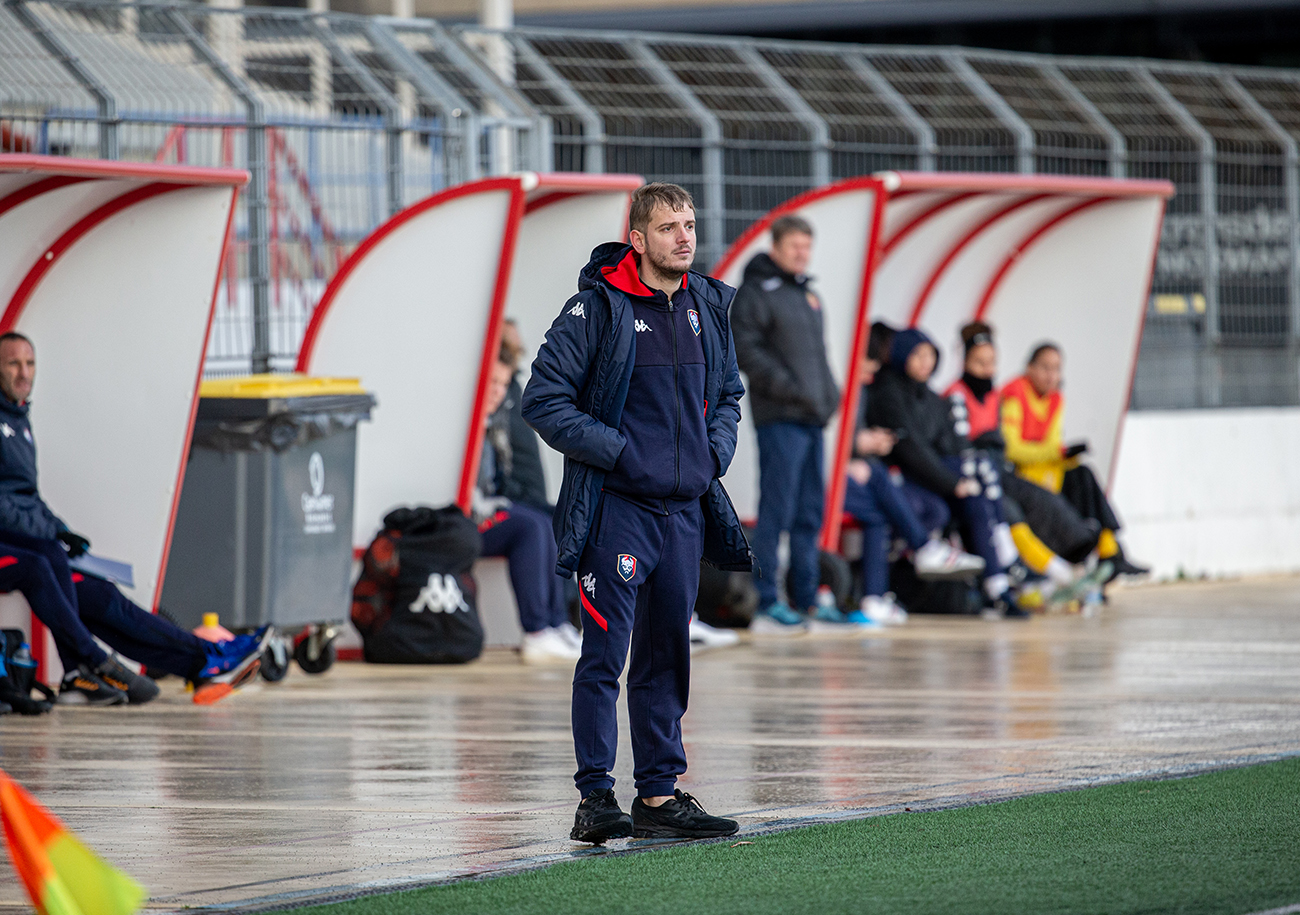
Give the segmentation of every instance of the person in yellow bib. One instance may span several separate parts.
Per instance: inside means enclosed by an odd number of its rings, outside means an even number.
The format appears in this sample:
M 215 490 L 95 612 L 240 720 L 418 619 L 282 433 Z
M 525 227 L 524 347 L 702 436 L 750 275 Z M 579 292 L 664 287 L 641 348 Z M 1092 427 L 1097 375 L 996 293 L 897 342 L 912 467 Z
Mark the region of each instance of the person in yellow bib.
M 1028 361 L 1024 374 L 1008 383 L 1001 391 L 1001 428 L 1005 442 L 1007 459 L 1014 465 L 1019 476 L 1063 497 L 1085 518 L 1095 519 L 1103 529 L 1096 546 L 1099 558 L 1113 563 L 1113 576 L 1147 574 L 1150 570 L 1127 560 L 1116 536 L 1121 526 L 1117 516 L 1091 468 L 1079 461 L 1088 449 L 1086 441 L 1065 445 L 1063 431 L 1064 397 L 1061 392 L 1062 370 L 1062 351 L 1058 345 L 1045 341 L 1034 348 Z

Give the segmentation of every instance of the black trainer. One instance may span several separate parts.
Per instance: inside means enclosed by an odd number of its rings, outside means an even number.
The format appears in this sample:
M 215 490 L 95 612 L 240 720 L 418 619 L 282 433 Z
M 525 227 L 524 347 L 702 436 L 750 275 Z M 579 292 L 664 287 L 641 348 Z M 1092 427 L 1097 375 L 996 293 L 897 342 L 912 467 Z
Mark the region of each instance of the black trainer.
M 693 796 L 676 789 L 673 798 L 657 807 L 646 805 L 639 797 L 632 803 L 632 835 L 636 838 L 702 838 L 728 836 L 738 832 L 739 825 L 736 821 L 707 814 Z
M 1021 620 L 1028 619 L 1033 615 L 1020 605 L 1009 590 L 997 598 L 993 599 L 984 611 L 985 618 L 994 620 L 1001 619 L 1010 619 Z
M 96 675 L 110 686 L 127 694 L 130 704 L 144 704 L 156 698 L 161 690 L 151 679 L 133 672 L 114 657 L 110 655 L 108 659 L 95 669 Z
M 587 796 L 578 806 L 575 816 L 575 823 L 570 835 L 571 839 L 599 845 L 610 839 L 630 837 L 633 832 L 633 819 L 620 808 L 612 789 L 597 789 Z
M 108 706 L 126 704 L 128 699 L 127 693 L 108 684 L 86 665 L 84 664 L 75 669 L 66 673 L 61 684 L 57 702 L 62 705 L 75 705 Z

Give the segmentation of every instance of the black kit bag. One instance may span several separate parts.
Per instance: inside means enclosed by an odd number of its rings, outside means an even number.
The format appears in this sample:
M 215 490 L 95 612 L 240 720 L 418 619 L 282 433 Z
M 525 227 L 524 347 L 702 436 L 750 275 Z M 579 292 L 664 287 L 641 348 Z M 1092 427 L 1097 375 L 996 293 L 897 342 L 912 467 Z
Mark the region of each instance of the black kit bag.
M 24 631 L 16 629 L 2 629 L 0 633 L 0 703 L 7 705 L 14 711 L 26 715 L 38 715 L 52 710 L 55 697 L 54 692 L 36 679 L 36 663 L 31 656 Z M 38 691 L 39 698 L 32 698 L 32 690 Z
M 481 552 L 481 537 L 475 524 L 453 505 L 438 509 L 423 506 L 397 509 L 384 517 L 384 528 L 366 550 L 360 577 L 354 587 L 351 620 L 362 635 L 365 660 L 372 663 L 464 663 L 480 656 L 485 638 L 476 607 L 476 585 L 470 570 Z

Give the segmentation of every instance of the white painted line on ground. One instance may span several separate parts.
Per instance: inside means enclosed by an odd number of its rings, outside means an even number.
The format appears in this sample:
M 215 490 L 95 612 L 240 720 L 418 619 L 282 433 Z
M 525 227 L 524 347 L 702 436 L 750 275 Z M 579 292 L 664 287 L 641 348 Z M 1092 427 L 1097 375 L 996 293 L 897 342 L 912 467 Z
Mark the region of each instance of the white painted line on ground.
M 1295 913 L 1300 913 L 1300 903 L 1258 912 L 1250 913 L 1248 915 L 1295 915 Z

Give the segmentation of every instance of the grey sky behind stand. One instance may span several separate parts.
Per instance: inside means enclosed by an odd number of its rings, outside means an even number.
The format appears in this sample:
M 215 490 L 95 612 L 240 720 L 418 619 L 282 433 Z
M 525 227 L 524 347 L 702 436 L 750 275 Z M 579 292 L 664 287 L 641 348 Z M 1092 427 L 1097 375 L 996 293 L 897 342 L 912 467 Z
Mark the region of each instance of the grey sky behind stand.
M 1170 179 L 1178 188 L 1166 218 L 1133 400 L 1134 408 L 1300 404 L 1300 72 L 1152 61 L 1054 57 L 958 49 L 881 47 L 634 33 L 519 28 L 503 34 L 516 82 L 507 86 L 487 64 L 496 37 L 475 27 L 445 28 L 432 21 L 257 8 L 226 10 L 199 5 L 5 1 L 0 7 L 0 116 L 3 150 L 248 168 L 254 176 L 241 201 L 207 363 L 209 375 L 291 368 L 312 308 L 346 254 L 390 214 L 443 187 L 513 169 L 631 172 L 680 183 L 696 194 L 701 227 L 700 266 L 710 266 L 749 223 L 791 196 L 836 179 L 886 169 L 1025 172 Z

